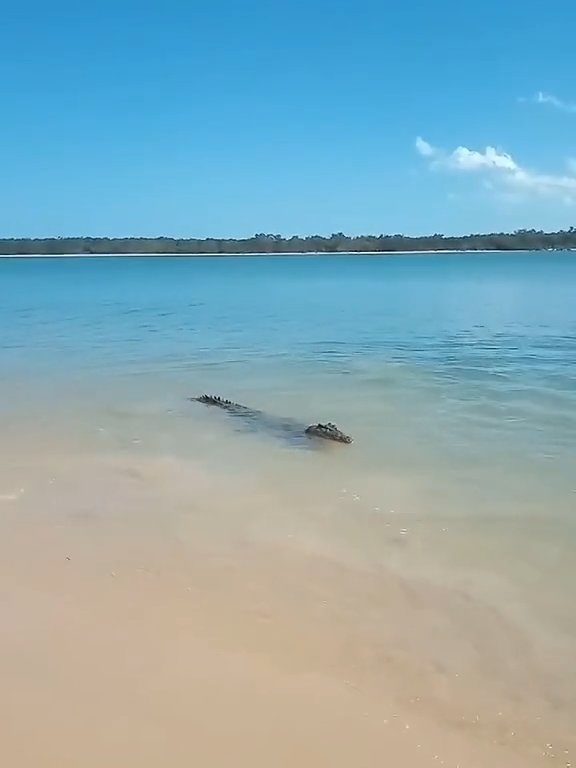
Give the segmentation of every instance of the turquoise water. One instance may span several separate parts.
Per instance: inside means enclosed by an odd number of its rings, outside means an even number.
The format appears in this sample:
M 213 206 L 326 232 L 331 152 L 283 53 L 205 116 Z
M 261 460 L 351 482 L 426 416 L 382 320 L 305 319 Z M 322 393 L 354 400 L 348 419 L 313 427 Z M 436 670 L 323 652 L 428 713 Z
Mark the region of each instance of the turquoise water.
M 479 504 L 488 512 L 527 505 L 534 511 L 571 515 L 575 505 L 573 467 L 576 444 L 576 257 L 572 253 L 306 257 L 10 259 L 0 260 L 0 357 L 2 372 L 0 412 L 14 422 L 22 413 L 57 414 L 63 425 L 67 414 L 122 431 L 126 429 L 163 433 L 163 446 L 185 451 L 206 453 L 211 433 L 217 429 L 221 449 L 242 454 L 245 446 L 257 450 L 259 435 L 245 436 L 233 425 L 186 402 L 186 397 L 209 390 L 276 414 L 311 421 L 331 419 L 357 439 L 348 461 L 358 469 L 395 472 L 427 494 L 430 507 L 445 505 L 453 489 L 452 505 Z M 261 445 L 273 452 L 285 450 L 273 436 L 262 434 Z

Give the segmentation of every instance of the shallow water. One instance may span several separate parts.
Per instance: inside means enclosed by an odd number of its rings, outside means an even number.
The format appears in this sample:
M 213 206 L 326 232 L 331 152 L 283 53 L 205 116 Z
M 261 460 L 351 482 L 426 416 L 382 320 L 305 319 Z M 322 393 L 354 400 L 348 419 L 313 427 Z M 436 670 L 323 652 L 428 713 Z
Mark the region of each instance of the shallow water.
M 246 437 L 234 433 L 234 425 L 185 402 L 186 396 L 212 391 L 270 413 L 303 421 L 333 420 L 357 438 L 349 463 L 378 470 L 381 466 L 416 475 L 433 474 L 437 487 L 464 483 L 487 493 L 495 485 L 489 504 L 546 503 L 547 513 L 571 515 L 574 506 L 572 468 L 576 439 L 576 312 L 573 299 L 576 282 L 576 260 L 572 253 L 516 254 L 422 255 L 391 257 L 40 259 L 3 260 L 0 264 L 1 407 L 9 419 L 21 405 L 25 411 L 62 408 L 87 422 L 115 430 L 137 420 L 140 431 L 163 423 L 169 433 L 175 420 L 185 421 L 184 450 L 192 452 L 216 426 L 233 452 L 245 446 L 276 449 L 265 432 Z
M 377 679 L 381 652 L 394 661 L 388 684 L 399 697 L 404 688 L 428 694 L 448 722 L 501 708 L 525 741 L 525 759 L 533 760 L 548 732 L 568 737 L 575 714 L 576 684 L 572 661 L 576 647 L 575 589 L 576 495 L 574 464 L 576 449 L 576 258 L 572 253 L 238 258 L 0 259 L 0 416 L 2 420 L 0 504 L 38 523 L 37 505 L 47 500 L 44 524 L 54 514 L 64 529 L 84 514 L 105 528 L 122 509 L 137 509 L 149 525 L 162 527 L 157 542 L 174 538 L 185 552 L 225 552 L 236 561 L 236 584 L 254 567 L 240 604 L 262 578 L 270 581 L 257 601 L 287 606 L 296 594 L 301 621 L 316 621 L 319 604 L 334 604 L 334 624 L 318 625 L 316 638 L 348 632 L 341 642 L 358 650 L 351 667 Z M 248 425 L 187 399 L 203 392 L 213 392 L 302 425 L 330 420 L 355 438 L 351 447 L 284 438 L 282 430 Z M 147 490 L 137 502 L 125 488 L 115 488 L 118 476 L 137 478 Z M 486 725 L 486 741 L 496 742 L 500 725 Z M 66 473 L 74 461 L 77 490 Z M 110 459 L 115 468 L 102 471 L 99 462 Z

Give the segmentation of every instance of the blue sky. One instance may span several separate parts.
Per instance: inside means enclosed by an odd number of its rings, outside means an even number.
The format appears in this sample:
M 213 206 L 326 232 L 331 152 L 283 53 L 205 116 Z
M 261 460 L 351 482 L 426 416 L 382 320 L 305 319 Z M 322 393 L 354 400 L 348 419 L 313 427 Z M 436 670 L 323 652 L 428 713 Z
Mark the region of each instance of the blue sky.
M 108 235 L 245 236 L 255 232 L 294 233 L 464 232 L 537 227 L 551 229 L 576 225 L 576 1 L 490 0 L 475 4 L 458 0 L 407 0 L 403 2 L 318 0 L 225 0 L 142 2 L 100 0 L 94 3 L 4 0 L 0 61 L 3 113 L 0 123 L 0 236 Z

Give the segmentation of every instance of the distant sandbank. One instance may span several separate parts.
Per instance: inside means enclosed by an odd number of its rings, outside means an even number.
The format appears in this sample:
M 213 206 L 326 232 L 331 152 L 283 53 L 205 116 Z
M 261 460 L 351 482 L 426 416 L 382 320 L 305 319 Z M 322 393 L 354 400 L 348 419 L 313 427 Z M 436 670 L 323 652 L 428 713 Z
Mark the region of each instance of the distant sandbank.
M 564 249 L 483 249 L 438 249 L 366 251 L 329 252 L 323 251 L 302 251 L 267 253 L 262 252 L 220 253 L 168 253 L 164 252 L 152 253 L 117 253 L 65 254 L 0 254 L 0 259 L 59 259 L 63 258 L 82 259 L 107 258 L 231 258 L 240 257 L 315 257 L 322 256 L 327 257 L 350 256 L 387 256 L 436 255 L 440 254 L 455 255 L 525 253 L 556 253 L 575 252 L 576 248 Z

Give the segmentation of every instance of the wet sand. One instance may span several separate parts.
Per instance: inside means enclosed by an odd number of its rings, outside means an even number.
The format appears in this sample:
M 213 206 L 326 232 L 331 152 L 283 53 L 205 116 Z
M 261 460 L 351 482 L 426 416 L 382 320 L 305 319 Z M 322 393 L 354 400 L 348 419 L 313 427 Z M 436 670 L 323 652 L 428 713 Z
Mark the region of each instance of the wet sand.
M 325 509 L 317 512 L 312 536 L 307 510 L 298 509 L 271 484 L 217 472 L 182 458 L 95 451 L 93 447 L 53 444 L 51 450 L 23 439 L 20 445 L 2 445 L 0 477 L 0 675 L 3 682 L 0 716 L 4 725 L 0 751 L 2 763 L 13 768 L 188 765 L 232 766 L 400 766 L 521 767 L 576 764 L 572 625 L 561 635 L 528 625 L 520 605 L 509 607 L 475 588 L 474 580 L 435 578 L 415 549 L 412 570 L 395 568 L 392 544 L 389 563 L 348 556 L 343 544 L 353 529 L 338 538 L 338 521 Z M 383 518 L 368 533 L 379 538 L 387 523 Z M 401 532 L 392 543 L 400 553 L 405 545 Z

